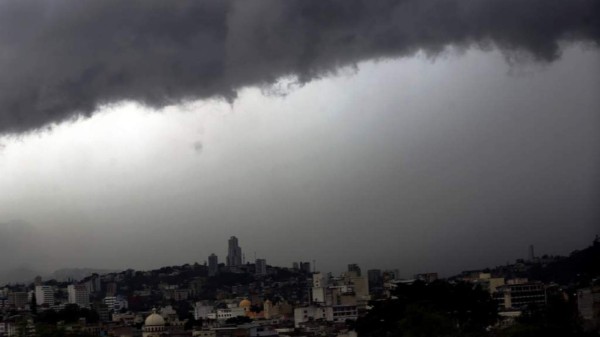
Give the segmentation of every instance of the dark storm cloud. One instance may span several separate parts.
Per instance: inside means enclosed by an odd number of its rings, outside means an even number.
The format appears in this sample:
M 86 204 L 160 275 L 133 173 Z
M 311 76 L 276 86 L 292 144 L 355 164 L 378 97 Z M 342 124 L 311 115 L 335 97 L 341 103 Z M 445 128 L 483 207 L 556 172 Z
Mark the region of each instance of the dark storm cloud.
M 235 98 L 237 90 L 245 86 L 268 85 L 284 76 L 293 76 L 303 83 L 363 60 L 406 56 L 421 50 L 434 55 L 448 46 L 489 48 L 497 47 L 510 54 L 524 53 L 540 61 L 551 61 L 559 57 L 562 42 L 584 41 L 597 45 L 600 40 L 600 2 L 596 0 L 484 0 L 480 1 L 454 0 L 354 0 L 320 1 L 293 0 L 277 1 L 170 1 L 149 0 L 127 1 L 114 0 L 94 1 L 59 0 L 52 1 L 4 0 L 0 5 L 0 133 L 18 133 L 93 112 L 99 105 L 126 100 L 133 100 L 156 107 L 188 100 L 211 97 Z

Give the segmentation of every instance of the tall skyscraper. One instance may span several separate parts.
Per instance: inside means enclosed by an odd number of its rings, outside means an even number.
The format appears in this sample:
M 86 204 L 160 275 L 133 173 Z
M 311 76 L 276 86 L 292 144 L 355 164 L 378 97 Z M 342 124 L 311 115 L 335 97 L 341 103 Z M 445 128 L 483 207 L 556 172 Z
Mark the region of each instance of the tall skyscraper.
M 228 243 L 228 247 L 227 266 L 230 267 L 234 267 L 241 266 L 242 264 L 242 251 L 240 246 L 239 248 L 238 239 L 234 236 L 233 236 L 229 239 Z
M 215 276 L 218 272 L 218 257 L 213 252 L 208 258 L 208 275 L 211 276 Z

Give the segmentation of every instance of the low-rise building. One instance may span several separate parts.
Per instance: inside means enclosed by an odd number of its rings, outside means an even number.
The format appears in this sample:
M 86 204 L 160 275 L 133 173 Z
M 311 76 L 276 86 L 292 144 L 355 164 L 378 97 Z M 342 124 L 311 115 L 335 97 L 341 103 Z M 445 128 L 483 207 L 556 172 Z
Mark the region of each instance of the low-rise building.
M 331 306 L 311 306 L 295 308 L 294 311 L 294 323 L 296 328 L 300 327 L 302 323 L 313 321 L 318 321 L 320 320 L 330 322 L 344 322 L 347 320 L 356 320 L 358 317 L 357 305 L 333 305 Z
M 221 321 L 236 317 L 242 317 L 246 316 L 246 312 L 243 308 L 237 307 L 235 308 L 230 308 L 218 309 L 208 314 L 207 317 L 209 319 L 213 319 Z
M 128 301 L 122 297 L 120 296 L 109 296 L 111 297 L 106 297 L 103 299 L 103 303 L 108 306 L 108 309 L 117 312 L 128 308 Z
M 206 319 L 208 318 L 210 313 L 213 312 L 213 306 L 209 304 L 206 302 L 197 302 L 194 308 L 194 319 L 197 320 L 202 319 Z
M 546 305 L 546 289 L 544 284 L 539 282 L 526 282 L 528 283 L 507 284 L 498 287 L 494 297 L 498 304 L 500 311 L 518 309 L 519 310 L 533 305 L 538 306 L 542 306 Z
M 422 281 L 426 283 L 430 283 L 436 281 L 438 278 L 438 273 L 434 272 L 429 272 L 431 273 L 423 273 L 417 274 L 413 277 L 417 280 Z

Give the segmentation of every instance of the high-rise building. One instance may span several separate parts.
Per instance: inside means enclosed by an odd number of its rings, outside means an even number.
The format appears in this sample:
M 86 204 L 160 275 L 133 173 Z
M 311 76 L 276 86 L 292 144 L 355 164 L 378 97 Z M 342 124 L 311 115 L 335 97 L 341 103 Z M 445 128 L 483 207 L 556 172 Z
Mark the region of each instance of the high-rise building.
M 256 259 L 255 269 L 255 273 L 258 275 L 266 275 L 267 273 L 267 268 L 266 259 Z
M 356 265 L 355 263 L 353 264 L 349 264 L 348 267 L 348 272 L 357 274 L 355 275 L 357 276 L 361 276 L 361 270 L 357 263 Z
M 371 269 L 367 271 L 369 288 L 371 292 L 372 291 L 383 287 L 383 280 L 381 270 L 379 269 Z
M 89 304 L 90 294 L 88 288 L 85 284 L 72 284 L 68 286 L 68 300 L 70 304 L 75 304 L 83 308 L 88 308 L 90 303 Z
M 28 294 L 27 292 L 10 292 L 8 295 L 8 305 L 12 306 L 15 308 L 23 308 L 29 303 Z
M 89 293 L 101 292 L 101 281 L 100 276 L 96 273 L 93 274 L 87 278 L 87 282 L 85 284 L 87 288 Z
M 312 274 L 313 278 L 312 297 L 312 302 L 317 303 L 325 303 L 327 295 L 327 285 L 328 287 L 327 281 L 323 274 L 319 272 Z
M 208 275 L 211 276 L 215 276 L 218 272 L 218 257 L 213 252 L 208 258 Z
M 311 269 L 310 262 L 300 262 L 300 270 L 305 273 L 310 273 L 311 271 Z
M 54 299 L 54 290 L 52 286 L 43 285 L 39 285 L 35 287 L 35 293 L 37 305 L 42 305 L 53 306 L 55 302 Z
M 229 239 L 228 243 L 228 247 L 227 266 L 230 267 L 234 267 L 241 266 L 242 264 L 242 251 L 240 246 L 239 248 L 238 239 L 234 236 L 233 236 Z

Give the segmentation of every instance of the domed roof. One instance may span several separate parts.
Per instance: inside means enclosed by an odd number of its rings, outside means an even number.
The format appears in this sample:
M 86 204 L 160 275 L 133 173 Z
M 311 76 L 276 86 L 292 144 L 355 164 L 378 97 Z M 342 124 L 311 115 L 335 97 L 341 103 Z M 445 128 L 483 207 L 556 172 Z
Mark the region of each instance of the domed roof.
M 244 308 L 250 308 L 252 304 L 250 303 L 252 302 L 247 299 L 243 299 L 239 304 L 239 307 Z
M 145 321 L 145 326 L 163 326 L 165 325 L 165 321 L 161 315 L 157 314 L 155 309 L 153 309 L 153 313 L 148 316 Z

